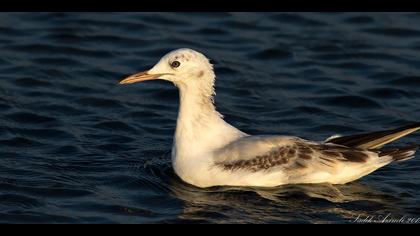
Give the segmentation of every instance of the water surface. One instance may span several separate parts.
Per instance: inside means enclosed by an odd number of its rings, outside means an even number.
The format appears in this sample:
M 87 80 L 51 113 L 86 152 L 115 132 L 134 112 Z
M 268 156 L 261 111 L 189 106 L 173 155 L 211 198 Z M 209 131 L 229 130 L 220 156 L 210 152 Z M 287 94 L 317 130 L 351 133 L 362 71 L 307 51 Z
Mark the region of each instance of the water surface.
M 307 139 L 322 140 L 333 134 L 348 134 L 392 128 L 420 120 L 420 13 L 0 13 L 0 223 L 309 223 L 347 223 L 359 216 L 383 215 L 420 217 L 420 158 L 387 166 L 360 180 L 343 186 L 313 185 L 286 186 L 270 189 L 223 187 L 200 189 L 184 183 L 176 177 L 171 167 L 170 154 L 178 106 L 178 92 L 172 84 L 158 81 L 119 87 L 116 83 L 127 75 L 150 68 L 165 53 L 175 48 L 188 47 L 203 52 L 214 62 L 217 76 L 217 106 L 228 122 L 250 134 L 274 134 L 297 135 Z M 419 132 L 401 140 L 398 144 L 420 143 L 420 136 Z

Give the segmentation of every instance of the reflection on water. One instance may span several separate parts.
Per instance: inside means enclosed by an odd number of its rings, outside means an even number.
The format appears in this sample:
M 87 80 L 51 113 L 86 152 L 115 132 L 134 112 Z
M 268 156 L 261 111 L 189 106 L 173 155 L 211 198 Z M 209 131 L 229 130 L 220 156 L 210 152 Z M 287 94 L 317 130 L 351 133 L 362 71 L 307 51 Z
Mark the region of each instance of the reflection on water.
M 322 223 L 330 222 L 337 223 L 344 223 L 353 219 L 358 216 L 371 215 L 374 211 L 377 215 L 386 208 L 393 208 L 393 204 L 398 204 L 400 199 L 375 189 L 365 184 L 355 182 L 344 185 L 332 185 L 328 184 L 316 185 L 289 185 L 272 188 L 221 187 L 202 190 L 186 184 L 175 176 L 170 179 L 169 188 L 173 194 L 184 202 L 184 207 L 180 216 L 181 219 L 204 221 L 211 217 L 214 223 L 251 223 L 274 222 L 299 222 Z M 320 219 L 314 219 L 313 215 L 318 215 Z

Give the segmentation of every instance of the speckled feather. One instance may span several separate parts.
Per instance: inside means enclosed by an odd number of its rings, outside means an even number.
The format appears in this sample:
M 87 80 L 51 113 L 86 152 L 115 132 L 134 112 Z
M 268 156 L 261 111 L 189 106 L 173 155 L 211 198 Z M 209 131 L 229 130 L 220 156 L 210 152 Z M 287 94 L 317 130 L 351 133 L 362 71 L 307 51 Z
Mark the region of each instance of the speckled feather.
M 241 160 L 233 160 L 218 162 L 216 160 L 216 165 L 221 166 L 223 169 L 231 171 L 242 170 L 249 170 L 254 172 L 264 170 L 269 170 L 276 167 L 283 167 L 287 169 L 294 169 L 292 168 L 302 169 L 307 167 L 313 162 L 317 162 L 327 167 L 334 167 L 335 164 L 347 162 L 364 163 L 372 156 L 377 157 L 379 153 L 366 150 L 351 148 L 339 145 L 308 142 L 301 139 L 295 139 L 294 143 L 276 147 L 261 155 L 258 155 L 251 159 Z

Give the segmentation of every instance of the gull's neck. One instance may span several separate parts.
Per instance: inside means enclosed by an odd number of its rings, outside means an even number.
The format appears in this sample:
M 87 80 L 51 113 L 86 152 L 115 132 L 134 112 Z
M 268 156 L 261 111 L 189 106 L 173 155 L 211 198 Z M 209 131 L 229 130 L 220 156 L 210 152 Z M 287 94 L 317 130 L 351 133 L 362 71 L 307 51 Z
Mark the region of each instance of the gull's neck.
M 227 123 L 223 120 L 221 114 L 216 111 L 213 101 L 214 90 L 212 85 L 207 87 L 200 85 L 196 85 L 193 82 L 187 85 L 183 84 L 179 85 L 180 103 L 172 155 L 176 160 L 177 158 L 190 159 L 221 147 L 245 134 Z

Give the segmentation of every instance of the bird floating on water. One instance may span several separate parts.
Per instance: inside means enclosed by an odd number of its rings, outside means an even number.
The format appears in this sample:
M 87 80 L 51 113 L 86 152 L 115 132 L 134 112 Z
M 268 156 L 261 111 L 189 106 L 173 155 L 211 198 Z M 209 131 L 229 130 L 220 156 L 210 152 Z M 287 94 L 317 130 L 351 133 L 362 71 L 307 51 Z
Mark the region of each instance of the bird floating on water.
M 406 160 L 413 157 L 418 146 L 409 146 L 393 148 L 382 148 L 384 145 L 420 129 L 420 123 L 415 124 L 396 129 L 390 130 L 339 137 L 334 136 L 324 141 L 311 141 L 292 136 L 272 135 L 250 135 L 241 131 L 224 121 L 222 115 L 216 111 L 213 100 L 215 79 L 215 75 L 212 65 L 204 55 L 191 49 L 179 49 L 170 52 L 161 58 L 159 62 L 149 70 L 131 76 L 121 81 L 120 84 L 129 84 L 149 80 L 160 79 L 172 82 L 179 88 L 180 100 L 179 111 L 172 149 L 172 164 L 175 172 L 181 179 L 190 184 L 200 187 L 223 186 L 229 185 L 236 186 L 271 187 L 287 184 L 321 183 L 344 184 L 360 178 L 392 162 Z

